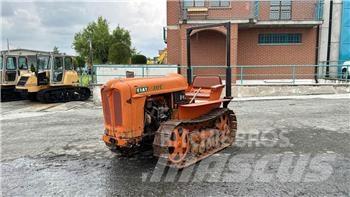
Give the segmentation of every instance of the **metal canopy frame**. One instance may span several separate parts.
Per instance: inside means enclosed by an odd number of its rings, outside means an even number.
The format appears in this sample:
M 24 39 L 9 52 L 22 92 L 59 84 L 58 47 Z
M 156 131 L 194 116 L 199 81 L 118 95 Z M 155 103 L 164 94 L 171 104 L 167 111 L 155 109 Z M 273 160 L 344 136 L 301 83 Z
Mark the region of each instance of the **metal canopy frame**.
M 228 22 L 227 23 L 223 23 L 206 25 L 196 26 L 188 28 L 187 29 L 186 33 L 187 47 L 187 80 L 190 85 L 192 82 L 192 77 L 191 56 L 191 41 L 190 37 L 193 30 L 197 30 L 210 28 L 217 27 L 225 27 L 226 31 L 226 93 L 225 99 L 232 99 L 231 91 L 231 82 L 232 78 L 231 65 L 231 55 L 230 57 L 231 51 L 231 24 L 232 23 Z M 227 107 L 228 103 L 224 103 L 224 107 Z

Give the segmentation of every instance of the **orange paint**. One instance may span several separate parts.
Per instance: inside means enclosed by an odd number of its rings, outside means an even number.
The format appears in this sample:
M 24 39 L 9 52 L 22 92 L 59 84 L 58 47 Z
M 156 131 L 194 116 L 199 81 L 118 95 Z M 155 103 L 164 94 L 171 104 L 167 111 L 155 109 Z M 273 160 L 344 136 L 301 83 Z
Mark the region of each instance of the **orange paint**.
M 182 75 L 174 74 L 167 75 L 169 76 L 154 78 L 139 78 L 117 79 L 112 80 L 106 83 L 101 89 L 103 113 L 104 113 L 104 123 L 106 131 L 103 140 L 107 143 L 115 142 L 118 147 L 128 147 L 140 142 L 144 134 L 145 118 L 145 106 L 146 100 L 152 97 L 153 98 L 158 95 L 164 95 L 179 92 L 186 92 L 186 98 L 190 100 L 191 94 L 197 89 L 196 85 L 188 87 L 186 80 Z M 195 98 L 198 102 L 187 104 L 178 104 L 176 109 L 173 110 L 172 118 L 179 119 L 193 119 L 207 113 L 216 108 L 219 108 L 224 100 L 220 99 L 220 97 L 223 87 L 224 87 L 221 83 L 213 86 L 208 85 L 202 89 L 200 93 L 204 95 Z

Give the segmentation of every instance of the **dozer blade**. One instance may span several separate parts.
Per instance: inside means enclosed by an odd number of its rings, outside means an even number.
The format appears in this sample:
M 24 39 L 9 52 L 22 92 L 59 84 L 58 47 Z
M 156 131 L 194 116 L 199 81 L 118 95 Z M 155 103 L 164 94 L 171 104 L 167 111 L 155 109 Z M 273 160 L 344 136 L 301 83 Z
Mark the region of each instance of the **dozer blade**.
M 21 100 L 25 99 L 24 98 L 20 93 L 15 91 L 15 88 L 2 88 L 1 91 L 1 102 L 17 101 Z

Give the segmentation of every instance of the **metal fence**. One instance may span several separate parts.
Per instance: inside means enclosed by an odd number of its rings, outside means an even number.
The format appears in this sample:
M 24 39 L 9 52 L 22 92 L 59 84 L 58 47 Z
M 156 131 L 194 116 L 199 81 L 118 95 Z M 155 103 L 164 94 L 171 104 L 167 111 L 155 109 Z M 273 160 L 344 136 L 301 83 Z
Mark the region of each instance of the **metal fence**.
M 142 78 L 149 77 L 156 77 L 163 76 L 170 73 L 179 73 L 181 68 L 180 66 L 176 65 L 94 65 L 93 68 L 93 75 L 92 80 L 94 84 L 102 84 L 108 81 L 109 80 L 116 78 L 124 78 L 126 77 L 126 73 L 132 73 L 134 77 Z
M 291 84 L 318 83 L 323 83 L 327 80 L 336 80 L 340 82 L 350 82 L 350 65 L 346 65 L 334 63 L 329 64 L 311 65 L 240 65 L 233 67 L 232 79 L 236 81 L 236 84 L 268 84 L 272 83 L 283 84 L 287 83 Z M 218 75 L 225 79 L 225 66 L 192 66 L 194 76 L 197 75 Z
M 237 85 L 272 84 L 270 83 L 279 84 L 306 84 L 324 83 L 328 80 L 337 80 L 337 82 L 350 82 L 350 65 L 332 64 L 328 65 L 319 64 L 321 65 L 244 65 L 232 66 L 232 78 L 236 83 Z M 186 77 L 187 66 L 167 65 L 94 65 L 92 80 L 94 84 L 102 84 L 114 78 L 125 78 L 127 72 L 132 72 L 135 77 L 155 77 L 164 76 L 169 73 L 179 73 Z M 193 77 L 197 75 L 206 76 L 218 75 L 225 81 L 225 76 L 226 66 L 191 66 Z

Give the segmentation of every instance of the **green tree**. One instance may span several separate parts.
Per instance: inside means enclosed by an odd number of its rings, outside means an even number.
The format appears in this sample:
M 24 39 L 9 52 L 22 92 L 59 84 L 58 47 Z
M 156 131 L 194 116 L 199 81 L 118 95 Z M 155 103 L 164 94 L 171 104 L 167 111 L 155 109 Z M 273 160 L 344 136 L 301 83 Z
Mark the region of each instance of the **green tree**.
M 59 54 L 59 48 L 56 46 L 54 46 L 53 51 L 54 54 Z
M 109 26 L 107 20 L 101 17 L 99 17 L 95 23 L 95 21 L 88 24 L 84 29 L 74 35 L 73 47 L 82 58 L 87 59 L 91 65 L 91 59 L 90 42 L 93 56 L 93 63 L 100 63 L 104 64 L 108 62 L 118 64 L 128 63 L 129 59 L 131 58 L 131 54 L 134 54 L 136 50 L 131 46 L 131 39 L 129 31 L 119 26 L 113 30 L 110 35 Z
M 90 23 L 81 31 L 75 34 L 73 44 L 73 48 L 79 53 L 81 57 L 88 59 L 91 64 L 90 57 L 90 41 L 92 50 L 94 63 L 106 63 L 108 60 L 108 54 L 111 41 L 111 37 L 109 33 L 109 26 L 107 20 L 101 17 L 99 17 L 95 23 L 95 21 Z
M 135 55 L 133 55 L 131 59 L 131 63 L 134 64 L 147 64 L 147 60 L 146 56 L 139 54 Z
M 82 69 L 85 65 L 85 60 L 84 58 L 80 56 L 77 56 L 73 58 L 73 63 L 75 67 L 75 68 L 79 68 L 81 71 L 81 67 Z
M 128 64 L 131 57 L 135 50 L 131 45 L 131 39 L 129 31 L 125 29 L 118 26 L 116 29 L 114 29 L 111 36 L 112 44 L 109 51 L 109 57 L 108 59 L 110 63 L 119 64 Z
M 131 51 L 129 47 L 119 42 L 115 43 L 110 47 L 109 53 L 109 57 L 108 58 L 110 63 L 119 64 L 128 64 L 130 59 L 131 53 Z
M 131 39 L 129 31 L 125 30 L 127 29 L 122 28 L 119 26 L 117 26 L 117 28 L 113 30 L 112 35 L 112 43 L 121 43 L 127 46 L 131 49 Z

